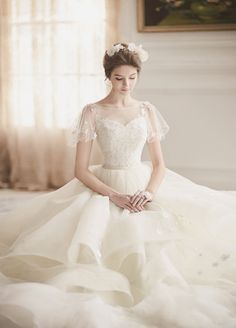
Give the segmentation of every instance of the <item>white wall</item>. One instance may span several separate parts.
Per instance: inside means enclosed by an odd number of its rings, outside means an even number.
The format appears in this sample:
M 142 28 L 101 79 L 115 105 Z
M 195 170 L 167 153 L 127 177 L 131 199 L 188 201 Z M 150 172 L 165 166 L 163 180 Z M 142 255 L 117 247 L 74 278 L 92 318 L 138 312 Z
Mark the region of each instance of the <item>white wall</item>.
M 133 42 L 140 44 L 149 52 L 150 59 L 143 64 L 143 69 L 134 95 L 137 99 L 150 101 L 154 103 L 170 126 L 169 132 L 162 144 L 163 151 L 167 167 L 189 178 L 195 182 L 217 189 L 231 190 L 236 188 L 236 31 L 211 31 L 144 33 L 137 32 L 136 17 L 136 0 L 120 0 L 121 8 L 119 22 L 120 41 Z M 144 152 L 144 159 L 147 159 L 147 152 Z

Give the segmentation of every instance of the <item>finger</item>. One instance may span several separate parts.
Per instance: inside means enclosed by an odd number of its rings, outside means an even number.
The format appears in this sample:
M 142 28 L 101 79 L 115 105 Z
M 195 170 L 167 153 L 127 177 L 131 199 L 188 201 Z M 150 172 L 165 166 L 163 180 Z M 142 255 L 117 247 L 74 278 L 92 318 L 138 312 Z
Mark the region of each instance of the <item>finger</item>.
M 129 209 L 135 212 L 139 212 L 141 209 L 140 207 L 139 209 L 135 206 L 133 205 L 135 204 L 131 204 L 130 200 L 129 202 L 125 202 L 125 205 L 128 206 Z
M 129 201 L 130 202 L 125 204 L 131 206 L 134 211 L 135 209 L 136 213 L 138 210 L 134 204 L 133 204 Z
M 129 203 L 125 203 L 124 206 L 130 210 L 132 210 L 133 212 L 134 209 L 132 205 L 128 202 Z
M 139 194 L 135 196 L 132 203 L 134 205 L 138 202 L 141 196 L 140 194 Z
M 136 207 L 133 205 L 135 204 L 131 202 L 131 200 L 128 201 L 130 202 L 126 202 L 126 204 L 128 204 L 133 207 Z
M 130 202 L 132 205 L 135 200 L 137 196 L 138 195 L 133 195 L 130 199 Z
M 148 201 L 148 199 L 145 199 L 141 205 L 144 207 L 144 204 L 145 206 Z
M 132 210 L 135 212 L 139 212 L 139 211 L 136 207 L 132 206 Z
M 136 211 L 132 208 L 126 205 L 124 205 L 124 208 L 128 209 L 130 212 L 134 212 Z
M 142 206 L 143 210 L 144 209 L 146 208 L 144 207 L 148 201 L 146 198 L 142 203 L 142 204 L 139 205 Z
M 136 207 L 140 212 L 140 210 L 144 210 L 145 209 L 144 205 L 145 205 L 147 201 L 146 198 L 141 201 L 143 202 L 138 203 L 136 206 Z
M 139 203 L 140 199 L 142 202 L 142 196 L 140 195 L 138 195 L 133 203 L 133 206 L 137 207 L 135 206 Z
M 144 209 L 143 203 L 138 206 L 142 209 L 140 210 L 144 210 Z
M 129 204 L 134 212 L 138 212 L 139 211 L 136 207 L 131 204 Z
M 141 190 L 139 190 L 135 192 L 135 194 L 131 197 L 130 201 L 132 204 L 138 195 L 139 195 L 140 191 Z
M 131 211 L 131 210 L 128 206 L 124 205 L 122 207 L 123 209 L 127 209 L 127 210 Z
M 143 210 L 142 209 L 141 206 L 137 206 L 136 208 L 137 208 L 139 212 Z
M 140 205 L 136 206 L 138 205 L 132 207 L 137 211 L 135 212 L 139 212 L 142 208 L 141 209 Z
M 147 203 L 150 201 L 146 198 L 143 200 L 143 203 L 141 205 L 144 207 L 146 204 Z
M 143 198 L 140 198 L 136 205 L 137 206 L 139 206 L 144 202 L 145 198 L 141 197 Z

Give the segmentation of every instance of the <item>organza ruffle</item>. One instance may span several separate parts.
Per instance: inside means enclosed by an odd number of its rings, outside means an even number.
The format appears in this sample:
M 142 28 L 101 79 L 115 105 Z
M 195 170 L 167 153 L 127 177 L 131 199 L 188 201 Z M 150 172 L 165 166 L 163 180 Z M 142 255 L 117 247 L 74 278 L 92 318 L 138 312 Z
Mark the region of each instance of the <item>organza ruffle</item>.
M 0 284 L 0 326 L 6 328 L 15 327 L 66 328 L 75 327 L 145 327 L 218 328 L 223 327 L 232 328 L 236 326 L 236 261 L 235 246 L 236 210 L 234 197 L 197 184 L 166 168 L 166 174 L 152 202 L 147 205 L 144 211 L 137 213 L 131 213 L 115 206 L 108 198 L 92 191 L 75 178 L 58 190 L 39 196 L 18 207 L 14 210 L 0 215 Z M 101 165 L 94 165 L 89 168 L 101 180 L 121 192 L 131 194 L 147 185 L 152 170 L 150 162 L 140 162 L 128 168 L 112 169 L 106 168 Z

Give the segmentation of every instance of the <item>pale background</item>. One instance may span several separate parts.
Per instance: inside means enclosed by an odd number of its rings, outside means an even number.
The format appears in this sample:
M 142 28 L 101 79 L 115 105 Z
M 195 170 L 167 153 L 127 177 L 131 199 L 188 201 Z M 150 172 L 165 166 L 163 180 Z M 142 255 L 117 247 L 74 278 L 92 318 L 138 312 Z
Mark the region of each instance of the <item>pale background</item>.
M 137 32 L 136 17 L 136 0 L 120 0 L 119 32 L 122 41 L 133 41 L 142 45 L 150 53 L 150 60 L 143 64 L 143 69 L 136 91 L 137 98 L 152 101 L 164 116 L 170 126 L 170 130 L 162 146 L 167 166 L 172 169 L 200 183 L 219 189 L 236 189 L 236 31 L 211 31 L 144 33 Z

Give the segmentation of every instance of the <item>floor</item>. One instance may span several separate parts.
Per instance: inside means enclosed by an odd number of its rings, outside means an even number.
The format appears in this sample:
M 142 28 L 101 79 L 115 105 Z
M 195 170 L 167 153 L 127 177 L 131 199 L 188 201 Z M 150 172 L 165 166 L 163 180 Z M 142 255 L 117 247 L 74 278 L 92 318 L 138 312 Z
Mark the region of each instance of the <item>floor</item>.
M 16 206 L 23 201 L 30 199 L 39 195 L 51 192 L 52 191 L 33 191 L 35 192 L 29 191 L 20 191 L 9 189 L 0 189 L 0 213 L 2 212 L 6 212 L 12 209 Z M 225 192 L 236 196 L 236 191 L 228 191 L 222 190 Z

